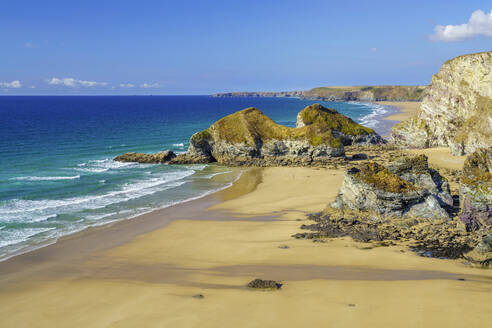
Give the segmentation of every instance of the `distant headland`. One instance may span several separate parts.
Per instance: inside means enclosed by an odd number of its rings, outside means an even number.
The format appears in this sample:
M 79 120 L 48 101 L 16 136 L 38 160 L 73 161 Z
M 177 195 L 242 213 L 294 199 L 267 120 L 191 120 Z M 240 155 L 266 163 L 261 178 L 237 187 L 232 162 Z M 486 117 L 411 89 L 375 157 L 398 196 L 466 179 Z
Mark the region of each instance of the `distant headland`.
M 217 93 L 212 95 L 212 97 L 296 97 L 304 99 L 327 101 L 421 101 L 424 95 L 427 86 L 394 86 L 388 85 L 386 86 L 338 86 L 318 87 L 305 91 L 290 91 L 268 92 L 237 92 Z

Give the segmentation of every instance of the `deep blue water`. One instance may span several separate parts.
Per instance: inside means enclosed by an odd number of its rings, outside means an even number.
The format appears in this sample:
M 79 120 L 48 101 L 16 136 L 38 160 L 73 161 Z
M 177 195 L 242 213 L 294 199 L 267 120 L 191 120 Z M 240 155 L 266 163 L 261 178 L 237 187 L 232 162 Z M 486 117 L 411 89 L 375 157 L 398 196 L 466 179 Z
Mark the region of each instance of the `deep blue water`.
M 297 113 L 304 107 L 315 102 L 290 98 L 214 98 L 206 96 L 145 96 L 67 97 L 10 97 L 0 97 L 0 258 L 55 239 L 60 236 L 92 226 L 127 217 L 201 196 L 227 186 L 238 175 L 229 168 L 213 165 L 171 166 L 118 163 L 111 160 L 115 156 L 129 151 L 152 152 L 168 149 L 178 152 L 185 152 L 192 133 L 206 128 L 221 117 L 247 107 L 255 106 L 279 123 L 294 127 Z M 381 113 L 382 108 L 371 104 L 324 102 L 325 106 L 334 108 L 360 122 L 375 126 L 374 114 Z

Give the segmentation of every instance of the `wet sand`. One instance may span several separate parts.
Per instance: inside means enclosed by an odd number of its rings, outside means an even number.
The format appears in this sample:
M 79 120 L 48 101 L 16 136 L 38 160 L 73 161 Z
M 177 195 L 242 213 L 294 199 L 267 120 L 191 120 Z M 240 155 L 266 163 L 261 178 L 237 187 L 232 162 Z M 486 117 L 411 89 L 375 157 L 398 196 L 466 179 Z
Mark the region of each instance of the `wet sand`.
M 0 327 L 7 327 L 229 327 L 292 327 L 296 326 L 371 327 L 469 327 L 482 326 L 491 320 L 490 297 L 492 290 L 492 271 L 471 268 L 458 261 L 422 258 L 400 246 L 371 248 L 344 238 L 321 243 L 289 237 L 298 231 L 306 213 L 321 210 L 334 199 L 342 180 L 343 171 L 311 168 L 267 168 L 247 170 L 231 188 L 205 198 L 147 214 L 140 217 L 72 236 L 50 246 L 0 263 Z M 252 291 L 243 287 L 254 278 L 275 279 L 284 283 L 280 291 Z M 200 293 L 205 298 L 193 298 Z

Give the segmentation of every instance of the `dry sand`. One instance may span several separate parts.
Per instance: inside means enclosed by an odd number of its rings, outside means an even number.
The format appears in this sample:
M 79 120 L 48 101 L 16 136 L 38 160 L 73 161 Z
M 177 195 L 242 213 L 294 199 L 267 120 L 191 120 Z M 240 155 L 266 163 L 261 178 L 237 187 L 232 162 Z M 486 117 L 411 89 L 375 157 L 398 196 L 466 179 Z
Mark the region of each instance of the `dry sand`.
M 393 115 L 391 115 L 387 117 L 385 117 L 385 120 L 397 121 L 401 121 L 409 118 L 415 115 L 417 112 L 420 106 L 421 102 L 399 102 L 385 101 L 381 101 L 376 103 L 378 103 L 378 104 L 391 106 L 396 107 L 400 110 L 400 112 Z
M 289 237 L 298 231 L 306 212 L 319 211 L 335 197 L 342 180 L 342 171 L 310 168 L 268 168 L 250 170 L 231 189 L 201 200 L 154 213 L 84 235 L 68 239 L 39 251 L 38 255 L 15 258 L 0 264 L 0 327 L 7 327 L 350 327 L 485 327 L 491 320 L 492 271 L 470 268 L 457 261 L 422 258 L 401 247 L 383 247 L 368 249 L 367 245 L 340 238 L 323 244 Z M 280 291 L 252 291 L 243 286 L 256 277 L 281 280 L 284 285 Z M 99 238 L 91 237 L 91 251 L 82 255 L 73 250 L 64 253 L 76 240 L 80 249 L 87 238 L 99 234 Z M 96 247 L 101 240 L 105 240 L 104 247 Z M 197 294 L 202 294 L 205 298 L 193 298 Z M 110 233 L 116 229 L 123 230 L 118 233 Z

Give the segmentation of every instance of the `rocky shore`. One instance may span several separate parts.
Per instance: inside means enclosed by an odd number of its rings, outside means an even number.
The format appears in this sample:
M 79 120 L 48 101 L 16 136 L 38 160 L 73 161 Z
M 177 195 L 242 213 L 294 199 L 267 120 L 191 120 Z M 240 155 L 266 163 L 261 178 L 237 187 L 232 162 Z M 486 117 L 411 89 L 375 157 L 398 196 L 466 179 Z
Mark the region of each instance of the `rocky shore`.
M 485 81 L 491 76 L 492 52 L 459 57 L 445 63 L 427 90 L 418 115 L 395 126 L 389 143 L 371 129 L 363 126 L 334 110 L 315 104 L 308 106 L 297 114 L 296 129 L 279 125 L 256 108 L 247 108 L 218 120 L 207 129 L 196 133 L 191 138 L 187 153 L 177 155 L 169 151 L 152 154 L 130 153 L 115 157 L 117 161 L 176 164 L 215 163 L 231 166 L 299 166 L 320 167 L 345 170 L 343 181 L 336 198 L 323 212 L 308 217 L 316 223 L 301 227 L 314 232 L 294 234 L 296 238 L 321 239 L 348 236 L 358 241 L 375 243 L 379 245 L 406 244 L 421 254 L 434 257 L 463 258 L 472 263 L 487 266 L 492 262 L 492 125 L 492 88 Z M 334 100 L 385 100 L 391 95 L 392 99 L 416 100 L 425 93 L 423 87 L 354 87 L 349 90 L 342 88 L 319 88 L 311 92 L 256 93 L 251 96 L 306 96 Z M 408 147 L 449 146 L 454 154 L 469 154 L 461 171 L 431 167 L 426 155 L 409 156 Z
M 409 246 L 420 254 L 426 256 L 444 258 L 463 258 L 469 263 L 487 267 L 492 265 L 492 147 L 478 150 L 467 158 L 460 181 L 459 195 L 460 201 L 450 191 L 448 180 L 436 170 L 429 168 L 427 158 L 423 155 L 411 158 L 403 157 L 389 163 L 386 167 L 371 161 L 346 170 L 343 183 L 336 200 L 327 206 L 323 212 L 308 215 L 315 223 L 300 227 L 311 232 L 294 234 L 294 238 L 305 238 L 320 241 L 326 238 L 336 238 L 350 235 L 355 241 L 370 242 L 377 246 L 404 244 Z

